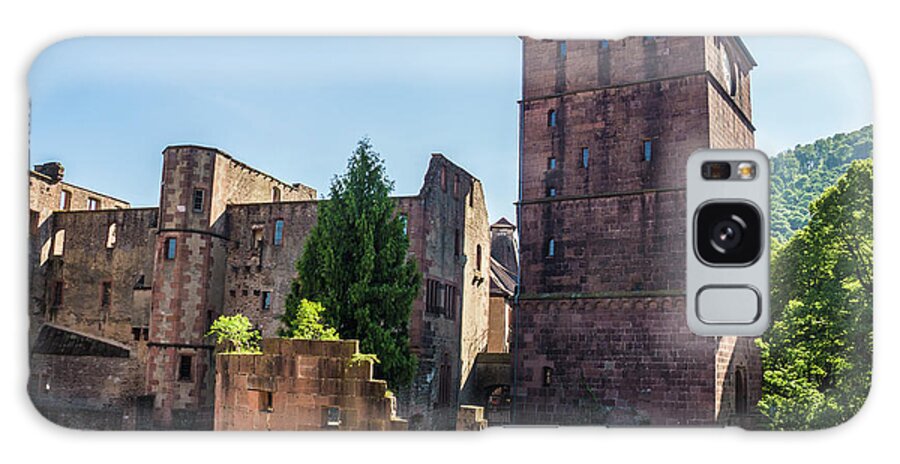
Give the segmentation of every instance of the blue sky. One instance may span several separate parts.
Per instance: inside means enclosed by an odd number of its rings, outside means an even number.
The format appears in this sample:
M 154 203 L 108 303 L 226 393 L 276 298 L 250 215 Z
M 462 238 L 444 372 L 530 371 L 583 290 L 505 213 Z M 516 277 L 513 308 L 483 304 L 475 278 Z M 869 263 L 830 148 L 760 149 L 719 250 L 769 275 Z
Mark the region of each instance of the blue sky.
M 521 52 L 518 38 L 84 38 L 65 41 L 50 47 L 35 60 L 28 81 L 32 101 L 31 164 L 57 159 L 67 167 L 67 181 L 128 200 L 137 207 L 158 204 L 162 148 L 170 144 L 191 143 L 220 147 L 243 161 L 288 182 L 302 182 L 326 193 L 332 176 L 342 171 L 357 140 L 367 135 L 382 154 L 398 194 L 416 194 L 432 151 L 442 152 L 484 181 L 492 222 L 504 215 L 514 222 L 517 174 L 518 100 L 520 96 Z M 752 74 L 753 119 L 757 129 L 757 147 L 771 154 L 837 132 L 856 129 L 872 121 L 871 88 L 865 68 L 855 53 L 837 42 L 822 39 L 744 38 L 759 64 Z

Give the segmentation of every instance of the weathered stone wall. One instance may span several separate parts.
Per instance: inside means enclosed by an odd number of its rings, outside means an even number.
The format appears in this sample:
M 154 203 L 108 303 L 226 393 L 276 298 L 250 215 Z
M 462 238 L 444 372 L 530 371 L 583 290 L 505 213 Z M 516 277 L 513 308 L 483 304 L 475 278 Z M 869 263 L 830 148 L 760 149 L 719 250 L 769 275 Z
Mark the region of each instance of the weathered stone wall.
M 752 365 L 754 353 L 748 347 L 746 360 L 718 345 L 715 339 L 691 335 L 684 321 L 684 163 L 694 150 L 711 146 L 752 147 L 752 128 L 739 108 L 749 104 L 749 79 L 743 79 L 737 91 L 748 98 L 732 103 L 722 98 L 720 77 L 709 66 L 721 59 L 710 47 L 720 43 L 719 39 L 640 37 L 608 42 L 568 42 L 564 58 L 558 42 L 524 40 L 522 176 L 523 198 L 519 211 L 522 293 L 516 317 L 517 377 L 514 386 L 514 422 L 574 424 L 597 423 L 706 424 L 717 421 L 717 404 L 725 397 L 727 369 L 718 368 L 726 359 Z M 733 38 L 726 39 L 731 53 L 741 52 Z M 645 141 L 651 144 L 651 161 L 644 160 Z M 582 160 L 583 148 L 589 150 L 587 167 Z M 554 110 L 555 126 L 547 119 Z
M 30 361 L 29 394 L 33 403 L 40 413 L 52 422 L 65 427 L 79 429 L 130 430 L 136 428 L 138 417 L 134 399 L 143 394 L 144 384 L 144 367 L 143 358 L 146 354 L 146 345 L 133 350 L 129 358 L 32 354 Z
M 487 351 L 489 326 L 491 246 L 490 225 L 481 182 L 469 177 L 471 188 L 466 197 L 465 212 L 464 252 L 466 258 L 461 286 L 462 290 L 461 350 L 460 357 L 461 370 L 459 383 L 461 403 L 470 403 L 470 399 L 475 398 L 477 394 L 474 387 L 473 370 L 475 359 L 478 354 Z
M 291 283 L 297 274 L 295 264 L 302 254 L 306 239 L 316 223 L 317 215 L 317 201 L 303 201 L 260 204 L 232 205 L 227 208 L 227 233 L 229 237 L 224 304 L 223 308 L 226 314 L 242 313 L 261 328 L 263 337 L 275 337 L 280 326 L 279 318 L 284 312 L 285 300 L 291 289 Z M 284 221 L 282 241 L 276 246 L 274 239 L 275 223 L 280 220 Z M 267 310 L 263 306 L 265 294 L 269 292 L 271 305 Z M 262 240 L 259 244 L 255 239 L 261 236 Z
M 358 342 L 354 340 L 328 341 L 265 339 L 262 344 L 263 353 L 255 355 L 218 354 L 216 365 L 216 387 L 215 430 L 406 430 L 406 421 L 396 418 L 394 411 L 394 398 L 388 394 L 386 381 L 372 378 L 373 365 L 370 360 L 351 361 L 358 352 Z
M 153 258 L 158 212 L 156 208 L 114 210 L 69 212 L 56 212 L 52 218 L 52 247 L 61 250 L 62 254 L 58 256 L 52 254 L 40 269 L 45 274 L 48 284 L 40 295 L 31 295 L 39 298 L 40 314 L 34 314 L 32 327 L 36 329 L 42 321 L 48 321 L 83 332 L 128 344 L 134 341 L 134 329 L 145 329 L 150 308 L 144 294 L 153 282 Z M 54 306 L 54 282 L 61 282 L 63 287 L 61 304 Z M 108 285 L 109 293 L 104 297 L 104 283 Z

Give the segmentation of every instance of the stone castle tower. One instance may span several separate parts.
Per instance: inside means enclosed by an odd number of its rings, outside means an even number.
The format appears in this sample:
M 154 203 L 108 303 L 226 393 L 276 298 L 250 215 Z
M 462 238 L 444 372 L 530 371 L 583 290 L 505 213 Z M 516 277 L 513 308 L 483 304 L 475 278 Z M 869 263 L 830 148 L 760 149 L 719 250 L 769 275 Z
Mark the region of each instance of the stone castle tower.
M 515 322 L 513 411 L 515 423 L 706 424 L 736 419 L 758 400 L 761 376 L 758 354 L 749 339 L 699 337 L 688 332 L 684 314 L 684 166 L 689 155 L 700 148 L 753 148 L 749 73 L 756 64 L 738 37 L 635 37 L 608 41 L 563 41 L 523 39 L 523 95 L 520 104 L 521 123 L 519 224 L 521 245 L 521 287 Z
M 213 148 L 184 145 L 164 149 L 158 233 L 156 237 L 153 282 L 160 283 L 152 294 L 150 313 L 146 382 L 147 394 L 154 396 L 154 421 L 164 427 L 181 428 L 212 428 L 213 389 L 212 347 L 205 335 L 212 321 L 222 313 L 225 286 L 228 237 L 224 212 L 229 204 L 315 199 L 315 190 L 304 186 L 287 184 L 233 159 L 230 155 Z

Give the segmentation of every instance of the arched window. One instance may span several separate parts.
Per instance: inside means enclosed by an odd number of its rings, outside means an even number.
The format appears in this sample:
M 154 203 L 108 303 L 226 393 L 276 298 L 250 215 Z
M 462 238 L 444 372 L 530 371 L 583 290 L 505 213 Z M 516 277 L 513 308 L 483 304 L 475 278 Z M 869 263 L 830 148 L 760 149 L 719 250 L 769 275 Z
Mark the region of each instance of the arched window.
M 117 228 L 117 224 L 114 222 L 109 225 L 107 235 L 106 245 L 107 249 L 111 249 L 115 247 L 117 238 L 116 236 Z
M 735 368 L 735 414 L 740 415 L 748 414 L 748 394 L 746 374 L 743 368 Z
M 54 235 L 53 244 L 53 256 L 63 256 L 64 251 L 65 237 L 65 229 L 61 229 L 56 231 Z
M 275 202 L 280 202 L 281 200 L 281 190 L 277 187 L 273 187 L 272 192 L 272 201 Z

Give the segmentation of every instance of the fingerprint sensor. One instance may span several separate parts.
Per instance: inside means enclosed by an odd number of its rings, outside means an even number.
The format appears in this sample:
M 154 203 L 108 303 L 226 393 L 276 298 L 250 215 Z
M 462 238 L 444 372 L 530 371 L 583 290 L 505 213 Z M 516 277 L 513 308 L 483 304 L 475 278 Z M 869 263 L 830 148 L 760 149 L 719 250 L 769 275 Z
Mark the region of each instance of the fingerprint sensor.
M 696 309 L 699 320 L 707 324 L 751 324 L 759 319 L 761 312 L 761 301 L 759 293 L 755 288 L 748 286 L 713 285 L 701 288 L 696 298 Z

